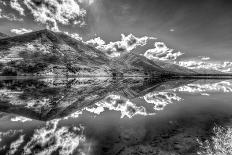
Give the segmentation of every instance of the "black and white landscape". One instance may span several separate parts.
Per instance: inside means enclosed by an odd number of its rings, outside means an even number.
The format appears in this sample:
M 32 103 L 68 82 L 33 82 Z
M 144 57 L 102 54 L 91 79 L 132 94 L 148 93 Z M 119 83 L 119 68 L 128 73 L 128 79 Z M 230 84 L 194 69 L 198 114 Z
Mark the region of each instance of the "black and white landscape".
M 0 155 L 119 155 L 232 155 L 232 54 L 232 3 L 228 0 L 219 1 L 214 0 L 91 0 L 0 0 Z

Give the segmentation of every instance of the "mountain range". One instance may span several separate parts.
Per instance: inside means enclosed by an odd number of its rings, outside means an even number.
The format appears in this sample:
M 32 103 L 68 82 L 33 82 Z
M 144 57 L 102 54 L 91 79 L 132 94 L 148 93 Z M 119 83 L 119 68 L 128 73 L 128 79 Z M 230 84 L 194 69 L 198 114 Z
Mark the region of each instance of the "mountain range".
M 196 76 L 207 75 L 207 73 L 202 74 L 198 72 L 177 65 L 159 61 L 150 60 L 143 56 L 130 52 L 116 58 L 109 58 L 104 52 L 99 50 L 94 47 L 83 42 L 75 39 L 63 33 L 56 33 L 45 29 L 45 30 L 36 31 L 12 37 L 9 37 L 3 34 L 0 34 L 0 75 L 3 76 L 71 76 L 88 77 L 99 76 L 103 77 L 118 76 L 134 76 L 138 77 L 141 76 L 145 77 L 146 76 L 150 77 L 159 76 L 169 77 L 176 76 Z

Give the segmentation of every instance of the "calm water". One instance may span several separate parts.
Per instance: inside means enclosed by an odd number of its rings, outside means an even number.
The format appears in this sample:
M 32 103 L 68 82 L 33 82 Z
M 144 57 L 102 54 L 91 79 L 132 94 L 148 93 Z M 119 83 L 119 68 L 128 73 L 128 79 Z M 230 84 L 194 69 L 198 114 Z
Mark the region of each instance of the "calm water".
M 54 78 L 34 79 L 20 78 L 16 79 L 10 78 L 1 78 L 0 83 L 0 154 L 49 154 L 53 155 L 58 154 L 85 154 L 89 155 L 96 154 L 122 155 L 133 154 L 176 155 L 215 154 L 217 155 L 232 154 L 232 80 L 218 80 L 174 79 L 153 79 L 133 78 L 121 79 L 99 78 L 71 78 L 67 79 L 61 78 Z

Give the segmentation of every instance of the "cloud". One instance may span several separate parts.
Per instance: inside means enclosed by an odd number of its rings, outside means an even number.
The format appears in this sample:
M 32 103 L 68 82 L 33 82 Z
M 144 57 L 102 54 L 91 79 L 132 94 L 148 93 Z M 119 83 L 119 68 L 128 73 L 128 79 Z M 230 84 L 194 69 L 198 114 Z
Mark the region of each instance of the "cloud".
M 203 93 L 203 95 L 207 93 L 208 96 L 210 94 L 208 93 L 220 92 L 227 93 L 231 93 L 232 91 L 232 81 L 230 80 L 225 80 L 227 81 L 222 81 L 214 83 L 193 83 L 173 89 L 173 91 L 181 92 L 185 92 L 193 94 L 200 93 L 202 95 Z
M 163 110 L 165 106 L 167 106 L 169 104 L 173 103 L 175 101 L 179 101 L 183 100 L 174 93 L 170 92 L 153 92 L 148 94 L 147 93 L 144 97 L 144 99 L 147 103 L 151 103 L 155 105 L 153 108 L 156 110 Z
M 157 39 L 153 37 L 149 37 L 145 36 L 140 38 L 135 37 L 134 35 L 130 34 L 127 36 L 126 36 L 123 34 L 121 34 L 121 41 L 111 42 L 109 44 L 105 44 L 105 42 L 100 38 L 98 38 L 92 39 L 86 42 L 86 43 L 95 45 L 97 49 L 104 51 L 109 57 L 117 57 L 121 55 L 122 53 L 126 53 L 130 52 L 139 46 L 144 46 L 146 45 L 148 40 L 152 40 Z
M 175 52 L 174 49 L 171 49 L 166 46 L 165 43 L 161 42 L 155 42 L 154 47 L 155 45 L 155 48 L 147 50 L 144 54 L 145 57 L 152 60 L 160 60 L 165 61 L 172 60 L 172 61 L 177 59 L 180 56 L 184 54 L 180 52 Z
M 64 155 L 67 154 L 85 154 L 86 148 L 84 147 L 88 147 L 89 150 L 91 146 L 87 144 L 86 139 L 86 138 L 83 133 L 84 129 L 85 128 L 81 126 L 79 127 L 58 127 L 58 124 L 59 120 L 53 120 L 48 122 L 47 122 L 45 127 L 35 130 L 29 142 L 24 146 L 23 151 L 24 149 L 24 154 L 34 154 L 35 152 L 38 154 L 44 154 L 48 155 L 52 154 L 56 152 L 56 153 Z M 38 147 L 43 149 L 38 150 Z
M 58 0 L 60 1 L 54 0 L 24 0 L 24 3 L 31 12 L 35 20 L 36 21 L 46 25 L 47 27 L 48 28 L 54 31 L 59 31 L 58 24 L 59 23 L 65 25 L 67 25 L 71 23 L 78 23 L 83 26 L 84 18 L 85 14 L 86 16 L 86 12 L 85 10 L 80 8 L 79 4 L 74 0 Z
M 21 28 L 19 29 L 12 29 L 10 32 L 20 35 L 26 33 L 32 32 L 32 30 L 30 29 Z
M 10 3 L 11 7 L 16 10 L 21 14 L 19 15 L 25 16 L 24 12 L 24 8 L 21 8 L 23 7 L 19 4 L 18 0 L 11 0 Z
M 109 95 L 103 100 L 97 103 L 92 107 L 86 108 L 85 110 L 99 115 L 101 113 L 105 111 L 105 109 L 116 111 L 119 111 L 121 114 L 121 118 L 124 118 L 125 116 L 129 118 L 131 118 L 137 115 L 144 115 L 144 116 L 148 115 L 152 115 L 155 113 L 149 113 L 147 112 L 145 107 L 141 106 L 137 106 L 137 105 L 133 103 L 129 100 L 118 95 Z
M 197 70 L 213 70 L 221 72 L 230 73 L 232 73 L 232 62 L 227 61 L 223 62 L 204 61 L 200 60 L 183 60 L 185 61 L 181 61 L 177 62 L 177 65 L 185 67 L 190 69 Z
M 99 37 L 86 41 L 86 43 L 92 45 L 96 46 L 100 46 L 105 45 L 105 41 L 103 40 Z
M 24 122 L 28 121 L 32 121 L 33 120 L 25 117 L 19 116 L 15 116 L 17 117 L 11 118 L 11 121 L 18 122 L 19 121 L 24 123 Z
M 198 56 L 202 59 L 201 60 L 205 61 L 210 60 L 210 57 L 202 56 Z
M 83 41 L 82 37 L 77 33 L 73 33 L 65 32 L 63 33 L 79 41 Z

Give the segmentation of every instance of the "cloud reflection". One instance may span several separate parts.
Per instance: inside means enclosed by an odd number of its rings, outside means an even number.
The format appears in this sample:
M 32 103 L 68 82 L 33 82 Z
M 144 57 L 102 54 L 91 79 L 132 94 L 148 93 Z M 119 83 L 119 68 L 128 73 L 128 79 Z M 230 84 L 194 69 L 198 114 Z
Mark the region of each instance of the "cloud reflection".
M 48 155 L 52 154 L 56 152 L 62 155 L 73 154 L 73 153 L 78 154 L 85 154 L 84 151 L 86 151 L 85 148 L 86 137 L 83 135 L 84 127 L 80 126 L 81 127 L 58 127 L 58 124 L 59 120 L 54 120 L 46 123 L 45 127 L 40 128 L 35 130 L 33 135 L 30 140 L 24 147 L 24 154 L 44 154 Z M 38 149 L 38 147 L 40 148 L 42 149 Z

